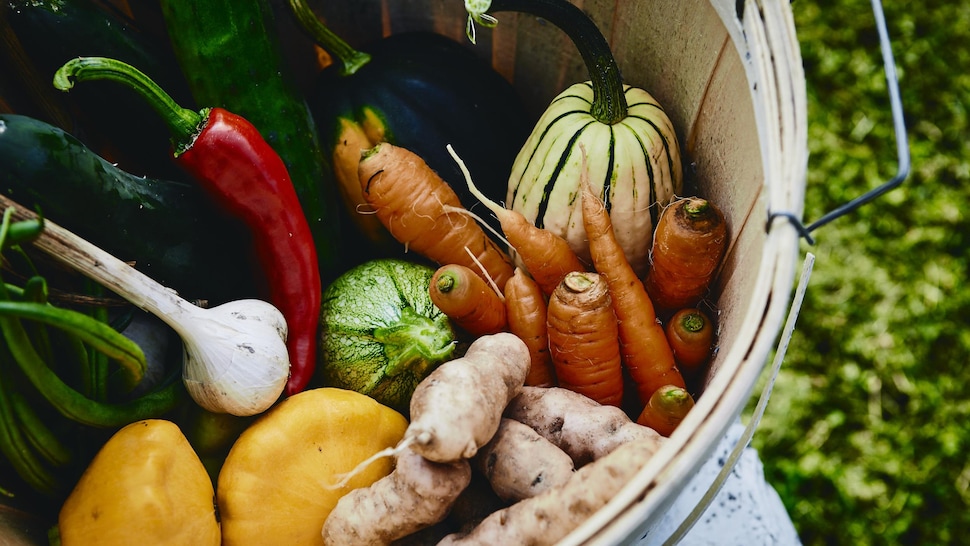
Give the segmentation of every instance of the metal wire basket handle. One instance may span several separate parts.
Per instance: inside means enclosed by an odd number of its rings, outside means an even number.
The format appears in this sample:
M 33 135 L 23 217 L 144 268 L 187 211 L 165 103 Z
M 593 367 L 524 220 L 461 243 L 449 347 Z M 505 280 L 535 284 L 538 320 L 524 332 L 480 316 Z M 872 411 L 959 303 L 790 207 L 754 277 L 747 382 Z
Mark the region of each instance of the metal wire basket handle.
M 810 244 L 815 244 L 811 234 L 814 230 L 857 209 L 901 185 L 908 176 L 911 169 L 911 161 L 907 135 L 895 64 L 881 0 L 872 0 L 873 11 L 878 32 L 886 77 L 897 150 L 897 172 L 894 177 L 875 188 L 837 207 L 812 223 L 805 225 L 796 214 L 788 212 L 774 212 L 769 214 L 768 225 L 775 217 L 784 217 L 792 223 L 803 238 Z M 740 10 L 737 17 L 742 18 Z

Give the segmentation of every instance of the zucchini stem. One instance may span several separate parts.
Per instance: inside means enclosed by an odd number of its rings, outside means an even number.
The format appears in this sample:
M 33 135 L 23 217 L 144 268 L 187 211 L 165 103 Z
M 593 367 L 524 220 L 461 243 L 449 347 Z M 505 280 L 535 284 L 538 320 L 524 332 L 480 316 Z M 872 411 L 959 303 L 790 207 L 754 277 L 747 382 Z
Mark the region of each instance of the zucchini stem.
M 389 376 L 395 376 L 406 372 L 422 377 L 428 373 L 431 367 L 446 360 L 456 348 L 449 336 L 441 336 L 441 330 L 435 320 L 420 314 L 411 307 L 404 307 L 398 323 L 392 326 L 375 328 L 373 332 L 374 339 L 382 344 L 388 361 L 385 373 Z
M 293 14 L 306 32 L 325 50 L 342 65 L 341 76 L 351 75 L 370 62 L 371 56 L 365 52 L 355 49 L 324 25 L 304 0 L 289 0 L 289 5 Z
M 625 95 L 622 77 L 608 42 L 594 22 L 578 7 L 565 0 L 492 0 L 487 12 L 512 11 L 527 13 L 546 20 L 562 30 L 574 43 L 583 59 L 593 88 L 593 100 L 590 113 L 597 121 L 609 125 L 619 122 L 627 116 L 628 106 Z M 482 13 L 470 13 L 473 19 L 480 17 Z

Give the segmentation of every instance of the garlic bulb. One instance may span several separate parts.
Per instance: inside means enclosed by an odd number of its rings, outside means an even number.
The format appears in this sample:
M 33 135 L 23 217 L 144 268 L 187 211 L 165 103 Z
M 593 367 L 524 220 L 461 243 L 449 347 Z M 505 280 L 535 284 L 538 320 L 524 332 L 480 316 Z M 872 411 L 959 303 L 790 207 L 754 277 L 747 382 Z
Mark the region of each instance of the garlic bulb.
M 234 301 L 209 309 L 199 307 L 179 297 L 175 291 L 162 285 L 98 247 L 45 219 L 43 233 L 33 242 L 34 246 L 104 286 L 143 310 L 155 315 L 173 329 L 181 338 L 184 346 L 183 383 L 195 402 L 211 412 L 246 416 L 258 414 L 272 406 L 282 393 L 289 373 L 289 359 L 286 346 L 287 326 L 281 312 L 269 302 L 252 299 Z M 0 194 L 0 206 L 15 208 L 14 218 L 35 218 L 34 214 Z
M 289 374 L 289 364 L 285 342 L 287 329 L 283 315 L 275 306 L 261 300 L 237 300 L 206 310 L 215 316 L 194 317 L 195 327 L 190 329 L 183 335 L 184 349 L 183 382 L 191 397 L 202 407 L 216 413 L 224 412 L 239 416 L 252 415 L 262 412 L 276 401 L 283 390 Z

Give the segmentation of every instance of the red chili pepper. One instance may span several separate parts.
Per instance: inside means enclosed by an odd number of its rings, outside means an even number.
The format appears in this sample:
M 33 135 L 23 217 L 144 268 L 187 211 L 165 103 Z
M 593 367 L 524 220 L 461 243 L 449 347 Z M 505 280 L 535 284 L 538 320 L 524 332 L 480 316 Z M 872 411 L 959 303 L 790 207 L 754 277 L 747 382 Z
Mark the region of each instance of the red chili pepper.
M 261 136 L 257 129 L 245 119 L 220 108 L 212 108 L 203 128 L 190 147 L 178 156 L 177 161 L 194 177 L 205 184 L 216 198 L 230 213 L 244 221 L 252 229 L 255 251 L 268 281 L 269 299 L 286 317 L 288 327 L 287 344 L 290 362 L 290 375 L 286 388 L 288 396 L 305 389 L 315 367 L 321 294 L 321 282 L 313 237 L 283 161 Z
M 288 328 L 287 345 L 290 363 L 290 375 L 286 388 L 286 395 L 296 394 L 306 387 L 315 370 L 321 294 L 322 290 L 314 239 L 284 162 L 252 124 L 242 117 L 216 106 L 196 112 L 182 108 L 143 73 L 120 61 L 98 57 L 74 58 L 57 71 L 54 82 L 62 90 L 70 89 L 74 82 L 92 79 L 107 79 L 121 82 L 141 94 L 166 121 L 172 133 L 176 159 L 230 214 L 244 222 L 251 230 L 257 258 L 267 282 L 268 298 L 285 316 Z

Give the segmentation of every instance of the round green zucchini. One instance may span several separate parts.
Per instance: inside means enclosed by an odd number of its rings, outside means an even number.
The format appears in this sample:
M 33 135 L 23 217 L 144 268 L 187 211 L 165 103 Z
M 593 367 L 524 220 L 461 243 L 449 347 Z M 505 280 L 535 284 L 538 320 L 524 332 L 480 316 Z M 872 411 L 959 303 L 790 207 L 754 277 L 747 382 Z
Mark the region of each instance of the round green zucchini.
M 450 320 L 430 301 L 429 288 L 434 269 L 425 264 L 396 259 L 378 259 L 362 263 L 345 272 L 324 290 L 321 308 L 321 335 L 318 370 L 323 385 L 354 390 L 367 395 L 405 415 L 409 414 L 410 397 L 418 383 L 440 364 L 452 358 L 457 346 L 455 331 Z

